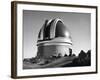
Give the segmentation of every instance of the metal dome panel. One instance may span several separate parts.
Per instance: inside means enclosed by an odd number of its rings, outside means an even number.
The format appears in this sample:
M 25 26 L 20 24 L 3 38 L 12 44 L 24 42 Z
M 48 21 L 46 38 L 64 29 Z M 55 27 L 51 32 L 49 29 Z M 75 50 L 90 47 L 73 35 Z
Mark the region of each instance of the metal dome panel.
M 72 44 L 71 36 L 67 28 L 64 24 L 62 20 L 57 18 L 57 19 L 46 20 L 43 26 L 40 30 L 39 35 L 38 33 L 38 38 L 37 45 L 42 44 L 40 43 L 44 44 L 42 43 L 48 43 L 46 42 L 50 43 L 54 42 L 52 43 L 56 42 L 55 43 L 57 42 L 62 43 Z

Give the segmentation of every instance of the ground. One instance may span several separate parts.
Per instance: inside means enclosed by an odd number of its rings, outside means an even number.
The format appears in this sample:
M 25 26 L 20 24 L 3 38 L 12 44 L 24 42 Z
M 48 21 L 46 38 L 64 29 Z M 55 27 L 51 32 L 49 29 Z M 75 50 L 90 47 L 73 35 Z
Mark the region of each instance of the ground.
M 33 69 L 36 68 L 34 69 L 39 68 L 48 68 L 61 67 L 66 65 L 66 68 L 68 64 L 68 67 L 70 63 L 71 64 L 74 58 L 75 60 L 76 56 L 70 56 L 72 57 L 67 56 L 69 57 L 62 57 L 58 59 L 54 60 L 51 62 L 46 64 L 42 64 L 42 62 L 40 63 L 33 63 L 26 61 L 23 62 L 23 68 L 26 69 Z

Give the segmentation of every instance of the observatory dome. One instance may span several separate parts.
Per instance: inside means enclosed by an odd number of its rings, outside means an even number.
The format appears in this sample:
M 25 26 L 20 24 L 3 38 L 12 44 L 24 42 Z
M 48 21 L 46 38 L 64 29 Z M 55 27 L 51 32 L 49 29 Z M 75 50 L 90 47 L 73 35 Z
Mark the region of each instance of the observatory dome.
M 56 44 L 61 43 L 73 44 L 72 43 L 72 41 L 71 36 L 67 27 L 66 27 L 61 19 L 55 18 L 57 19 L 46 20 L 44 24 L 40 30 L 38 36 L 37 46 L 38 45 L 39 45 L 47 43 L 51 44 L 52 43 L 58 43 Z

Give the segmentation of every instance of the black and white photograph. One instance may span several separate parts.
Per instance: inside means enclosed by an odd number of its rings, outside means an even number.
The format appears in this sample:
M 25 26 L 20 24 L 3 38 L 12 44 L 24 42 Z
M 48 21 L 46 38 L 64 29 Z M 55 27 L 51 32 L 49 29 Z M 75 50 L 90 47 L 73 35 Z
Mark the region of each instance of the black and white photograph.
M 12 13 L 13 17 L 12 20 L 12 76 L 15 77 L 28 77 L 57 76 L 63 75 L 82 74 L 97 73 L 97 7 L 95 6 L 88 6 L 74 5 L 56 4 L 42 3 L 22 2 L 18 1 L 20 2 L 12 2 Z
M 91 66 L 91 34 L 90 29 L 91 24 L 90 19 L 91 17 L 90 13 L 83 13 L 65 12 L 54 12 L 48 11 L 50 12 L 42 11 L 36 11 L 24 10 L 23 13 L 23 51 L 23 69 L 27 69 L 42 68 L 47 68 L 64 67 L 68 67 L 87 66 Z

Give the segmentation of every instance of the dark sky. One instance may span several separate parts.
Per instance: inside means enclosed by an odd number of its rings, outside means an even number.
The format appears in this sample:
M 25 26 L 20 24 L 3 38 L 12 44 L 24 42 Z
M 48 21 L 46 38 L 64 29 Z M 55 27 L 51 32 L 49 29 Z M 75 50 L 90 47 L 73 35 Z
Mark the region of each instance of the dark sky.
M 79 13 L 63 12 L 53 12 L 49 11 L 51 12 L 43 11 L 36 11 L 24 10 L 23 13 L 23 34 L 24 32 L 23 37 L 23 57 L 26 58 L 34 57 L 35 56 L 37 52 L 37 48 L 36 43 L 37 45 L 37 39 L 38 33 L 40 29 L 43 25 L 46 19 L 51 19 L 58 18 L 62 19 L 65 25 L 66 25 L 69 30 L 70 31 L 73 43 L 72 49 L 73 47 L 73 53 L 77 54 L 81 51 L 79 50 L 83 50 L 87 52 L 87 50 L 89 50 L 91 46 L 91 35 L 90 31 L 92 30 L 90 28 L 91 24 L 90 26 L 91 22 L 90 24 L 91 20 L 90 22 L 91 15 L 88 13 Z

